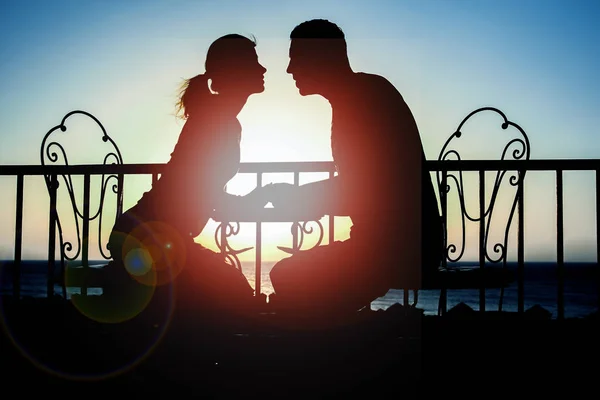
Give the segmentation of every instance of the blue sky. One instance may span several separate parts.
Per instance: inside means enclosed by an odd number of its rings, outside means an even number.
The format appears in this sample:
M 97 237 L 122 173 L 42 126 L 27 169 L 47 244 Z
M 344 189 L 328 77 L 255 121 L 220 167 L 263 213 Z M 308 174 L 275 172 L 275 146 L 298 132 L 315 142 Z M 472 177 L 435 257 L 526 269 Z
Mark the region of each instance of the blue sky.
M 173 115 L 175 96 L 182 80 L 203 71 L 204 55 L 213 39 L 230 32 L 256 36 L 259 59 L 267 69 L 265 93 L 252 97 L 240 117 L 243 126 L 242 161 L 330 160 L 329 139 L 330 110 L 326 101 L 316 96 L 301 98 L 286 71 L 290 30 L 299 23 L 310 18 L 327 18 L 339 24 L 346 34 L 353 69 L 383 75 L 401 91 L 416 117 L 428 159 L 435 159 L 443 143 L 467 112 L 482 106 L 497 106 L 528 133 L 532 148 L 531 158 L 599 158 L 600 146 L 596 131 L 600 125 L 599 62 L 599 3 L 591 1 L 490 1 L 486 0 L 352 1 L 69 1 L 3 1 L 0 10 L 0 164 L 39 164 L 39 146 L 44 134 L 69 111 L 82 108 L 98 117 L 118 144 L 126 162 L 167 162 L 182 125 Z M 531 176 L 526 194 L 530 212 L 526 219 L 530 257 L 553 258 L 553 189 L 550 175 Z M 581 195 L 568 199 L 567 252 L 575 257 L 595 254 L 594 240 L 592 179 L 586 174 L 571 174 L 565 184 Z M 2 224 L 14 224 L 14 183 L 3 178 Z M 44 240 L 45 229 L 39 229 L 39 221 L 48 218 L 32 211 L 25 217 L 31 233 L 26 235 L 32 249 Z M 26 185 L 31 209 L 43 208 L 45 198 L 39 181 Z M 132 184 L 125 203 L 131 206 L 148 186 L 143 182 Z M 0 236 L 0 253 L 12 253 L 12 230 Z M 231 185 L 231 190 L 241 193 L 249 189 L 243 181 Z

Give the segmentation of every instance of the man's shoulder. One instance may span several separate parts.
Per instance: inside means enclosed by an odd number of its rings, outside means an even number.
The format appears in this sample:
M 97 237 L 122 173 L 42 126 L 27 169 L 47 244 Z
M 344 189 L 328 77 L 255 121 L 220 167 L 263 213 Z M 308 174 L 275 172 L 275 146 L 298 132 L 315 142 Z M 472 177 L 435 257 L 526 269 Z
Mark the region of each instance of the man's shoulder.
M 388 79 L 383 76 L 377 74 L 362 72 L 355 72 L 355 76 L 358 81 L 362 83 L 367 84 L 390 88 L 397 91 L 395 87 Z
M 373 95 L 378 96 L 394 97 L 398 99 L 402 99 L 402 96 L 398 89 L 386 78 L 380 75 L 362 72 L 355 73 L 355 75 L 358 85 L 363 94 L 370 93 Z
M 368 82 L 375 82 L 387 84 L 391 85 L 391 84 L 388 79 L 380 75 L 372 73 L 362 72 L 355 72 L 355 76 L 357 79 L 361 79 Z

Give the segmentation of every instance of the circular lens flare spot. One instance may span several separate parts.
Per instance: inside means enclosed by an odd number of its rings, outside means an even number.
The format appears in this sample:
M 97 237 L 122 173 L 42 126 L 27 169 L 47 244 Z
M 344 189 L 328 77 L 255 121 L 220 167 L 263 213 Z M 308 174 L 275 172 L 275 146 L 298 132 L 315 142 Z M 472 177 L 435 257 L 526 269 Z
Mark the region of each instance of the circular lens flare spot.
M 103 293 L 99 295 L 93 295 L 75 294 L 71 295 L 71 302 L 80 313 L 97 322 L 106 323 L 119 323 L 127 321 L 135 317 L 145 310 L 153 297 L 155 289 L 154 284 L 143 285 L 132 279 L 125 267 L 112 262 L 100 271 L 89 271 L 96 273 L 104 273 L 104 281 L 111 282 L 103 287 Z M 65 274 L 66 285 L 74 288 L 74 274 Z M 151 276 L 155 276 L 152 271 L 144 276 L 150 282 Z M 89 279 L 85 277 L 76 280 L 88 281 Z M 82 274 L 86 274 L 85 270 L 81 272 Z M 87 268 L 91 270 L 96 268 Z
M 144 248 L 134 248 L 128 252 L 124 259 L 125 269 L 132 275 L 138 277 L 148 274 L 152 268 L 153 260 L 151 254 Z
M 151 271 L 145 272 L 149 265 L 154 274 L 151 283 L 160 286 L 170 283 L 177 277 L 184 267 L 187 256 L 187 249 L 186 242 L 178 231 L 168 224 L 158 221 L 150 221 L 139 225 L 125 238 L 122 250 L 123 258 L 132 257 L 132 263 L 140 268 L 136 269 L 132 264 L 130 272 L 133 278 L 146 285 L 150 284 L 147 278 Z M 129 254 L 135 249 L 135 253 Z M 138 262 L 144 266 L 138 266 Z

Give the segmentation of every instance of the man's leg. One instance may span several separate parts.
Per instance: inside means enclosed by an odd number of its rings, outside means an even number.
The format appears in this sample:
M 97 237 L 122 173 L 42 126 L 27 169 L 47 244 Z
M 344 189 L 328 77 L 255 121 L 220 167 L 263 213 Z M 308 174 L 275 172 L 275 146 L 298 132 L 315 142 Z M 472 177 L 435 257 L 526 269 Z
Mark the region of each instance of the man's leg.
M 383 266 L 373 262 L 369 252 L 360 251 L 364 247 L 350 239 L 345 241 L 317 247 L 306 251 L 301 251 L 275 264 L 270 274 L 271 279 L 280 308 L 291 312 L 314 313 L 342 313 L 353 312 L 365 306 L 369 306 L 371 301 L 386 294 L 388 288 Z

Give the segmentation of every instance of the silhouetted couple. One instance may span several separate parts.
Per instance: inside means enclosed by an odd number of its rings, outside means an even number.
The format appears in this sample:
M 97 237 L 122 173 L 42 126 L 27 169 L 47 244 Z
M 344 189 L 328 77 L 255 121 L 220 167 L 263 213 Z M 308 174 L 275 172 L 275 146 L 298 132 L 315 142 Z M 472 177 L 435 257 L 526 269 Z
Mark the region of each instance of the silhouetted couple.
M 277 310 L 290 315 L 340 316 L 354 313 L 393 288 L 422 288 L 422 272 L 437 269 L 441 256 L 441 222 L 429 173 L 423 169 L 424 154 L 417 126 L 409 108 L 393 85 L 382 76 L 353 72 L 349 62 L 344 34 L 338 26 L 326 20 L 310 20 L 299 25 L 292 31 L 287 72 L 292 75 L 302 96 L 317 94 L 327 99 L 332 107 L 332 153 L 338 174 L 334 178 L 297 187 L 285 184 L 275 184 L 257 188 L 245 196 L 233 196 L 224 191 L 225 186 L 237 173 L 240 161 L 240 141 L 242 128 L 237 118 L 249 96 L 263 91 L 265 69 L 258 60 L 254 42 L 244 36 L 228 35 L 217 39 L 208 49 L 204 73 L 189 80 L 180 100 L 180 109 L 186 121 L 170 160 L 153 186 L 136 205 L 123 214 L 115 225 L 109 244 L 114 267 L 132 285 L 153 285 L 174 298 L 176 309 L 193 312 L 213 312 L 235 318 L 251 311 L 255 303 L 254 292 L 242 272 L 224 261 L 224 257 L 194 242 L 215 210 L 237 208 L 248 210 L 262 208 L 270 201 L 276 207 L 306 207 L 321 215 L 335 212 L 350 216 L 352 223 L 350 238 L 297 253 L 276 263 L 271 272 Z

